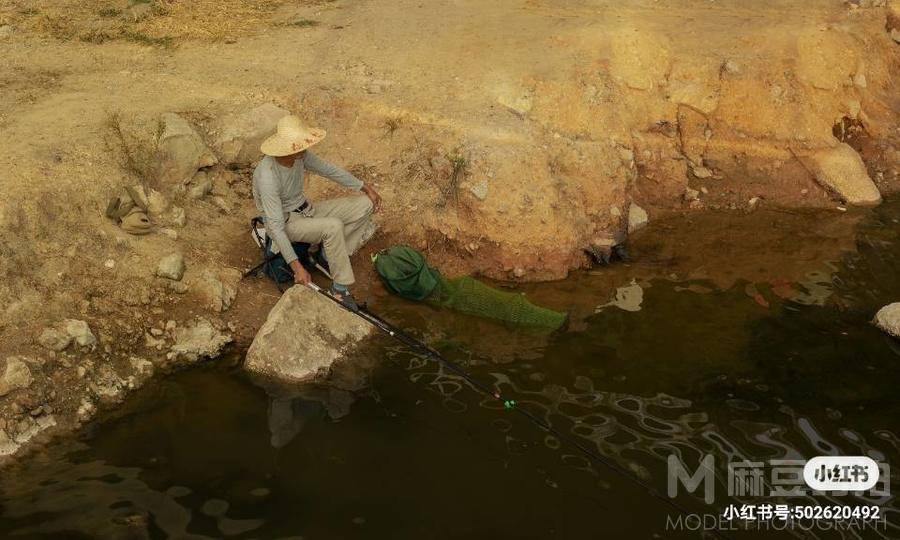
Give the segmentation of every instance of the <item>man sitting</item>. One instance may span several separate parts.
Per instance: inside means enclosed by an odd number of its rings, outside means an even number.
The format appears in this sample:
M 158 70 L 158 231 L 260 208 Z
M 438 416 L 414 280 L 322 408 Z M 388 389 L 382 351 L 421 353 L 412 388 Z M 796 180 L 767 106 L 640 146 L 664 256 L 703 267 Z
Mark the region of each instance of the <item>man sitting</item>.
M 253 195 L 258 210 L 265 216 L 267 233 L 273 242 L 272 251 L 281 254 L 292 270 L 295 283 L 308 284 L 311 276 L 300 263 L 290 242 L 321 243 L 325 261 L 332 277 L 331 294 L 348 308 L 355 310 L 359 308 L 347 287 L 356 281 L 349 258 L 360 246 L 369 223 L 371 214 L 379 208 L 381 199 L 375 190 L 345 170 L 318 157 L 306 149 L 324 139 L 325 130 L 304 126 L 297 116 L 284 116 L 278 123 L 276 133 L 265 140 L 260 148 L 265 157 L 260 161 L 253 173 Z M 311 203 L 304 195 L 304 177 L 307 170 L 364 194 Z

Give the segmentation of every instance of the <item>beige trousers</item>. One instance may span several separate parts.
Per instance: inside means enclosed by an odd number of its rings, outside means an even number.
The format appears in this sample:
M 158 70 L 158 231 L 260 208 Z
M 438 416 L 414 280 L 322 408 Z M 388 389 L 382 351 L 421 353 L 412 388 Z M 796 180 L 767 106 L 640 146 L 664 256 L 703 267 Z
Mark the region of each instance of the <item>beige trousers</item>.
M 291 242 L 322 243 L 334 282 L 343 285 L 352 285 L 355 279 L 349 257 L 360 247 L 373 211 L 373 204 L 367 195 L 357 195 L 313 203 L 309 217 L 299 213 L 291 213 L 285 227 L 286 233 Z

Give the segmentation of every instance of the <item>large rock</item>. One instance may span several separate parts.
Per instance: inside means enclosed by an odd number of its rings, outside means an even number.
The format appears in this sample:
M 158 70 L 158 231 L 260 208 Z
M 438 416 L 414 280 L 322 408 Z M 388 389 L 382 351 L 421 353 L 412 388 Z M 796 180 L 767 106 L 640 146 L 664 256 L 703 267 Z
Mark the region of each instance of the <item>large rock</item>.
M 287 382 L 309 381 L 327 372 L 333 363 L 341 359 L 372 331 L 370 325 L 355 315 L 342 309 L 330 300 L 304 286 L 294 286 L 288 290 L 270 312 L 266 321 L 255 337 L 246 355 L 245 368 L 251 372 Z
M 900 339 L 900 302 L 895 302 L 884 307 L 879 310 L 874 317 L 873 324 L 877 327 L 894 337 Z
M 881 196 L 879 190 L 869 176 L 865 166 L 859 154 L 845 142 L 834 147 L 817 151 L 809 156 L 809 165 L 818 182 L 834 192 L 849 204 L 858 205 L 878 205 L 881 201 Z
M 174 334 L 175 343 L 171 348 L 167 356 L 171 360 L 194 362 L 202 358 L 214 358 L 220 353 L 223 347 L 232 341 L 231 336 L 219 330 L 209 321 L 205 319 L 200 319 L 191 326 L 177 329 Z
M 224 164 L 249 164 L 257 160 L 261 156 L 259 148 L 264 139 L 274 133 L 279 119 L 291 113 L 273 104 L 265 104 L 246 112 L 229 115 L 219 119 L 212 128 L 212 134 L 213 145 Z
M 27 388 L 34 381 L 30 370 L 26 363 L 21 359 L 16 357 L 9 357 L 6 360 L 0 379 L 0 396 L 3 396 L 14 390 L 21 388 Z
M 161 181 L 171 183 L 185 182 L 191 178 L 198 169 L 214 165 L 218 160 L 206 145 L 202 138 L 194 129 L 187 120 L 174 113 L 167 113 L 162 116 L 163 130 L 158 143 L 159 161 L 159 177 Z

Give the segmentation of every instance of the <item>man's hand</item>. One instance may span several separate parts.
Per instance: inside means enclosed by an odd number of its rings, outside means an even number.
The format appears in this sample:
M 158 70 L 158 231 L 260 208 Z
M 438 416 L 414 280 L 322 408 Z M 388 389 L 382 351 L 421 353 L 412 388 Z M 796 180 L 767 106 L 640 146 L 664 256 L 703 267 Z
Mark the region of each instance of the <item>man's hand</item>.
M 293 273 L 294 279 L 294 284 L 301 284 L 305 285 L 311 282 L 311 277 L 304 267 L 300 264 L 299 260 L 295 260 L 290 263 L 290 267 Z
M 374 212 L 378 212 L 381 207 L 381 198 L 379 194 L 375 190 L 375 189 L 368 185 L 364 185 L 361 189 L 369 198 L 373 202 Z

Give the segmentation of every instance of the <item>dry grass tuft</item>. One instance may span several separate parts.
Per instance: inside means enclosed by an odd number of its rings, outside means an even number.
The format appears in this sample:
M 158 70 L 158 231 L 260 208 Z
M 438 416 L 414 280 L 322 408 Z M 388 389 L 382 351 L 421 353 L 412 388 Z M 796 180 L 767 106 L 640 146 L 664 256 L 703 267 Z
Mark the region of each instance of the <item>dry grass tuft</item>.
M 469 163 L 468 159 L 461 154 L 458 149 L 444 156 L 450 163 L 451 167 L 450 176 L 444 185 L 439 187 L 441 197 L 438 202 L 438 206 L 443 206 L 450 202 L 454 202 L 454 207 L 459 208 L 459 190 L 460 183 L 465 177 Z
M 75 0 L 0 0 L 0 22 L 14 24 L 19 28 L 66 41 L 75 39 L 96 43 L 117 39 L 155 46 L 167 47 L 178 41 L 187 40 L 221 41 L 239 39 L 273 23 L 272 18 L 277 8 L 286 4 L 287 0 Z M 129 7 L 139 3 L 148 3 L 151 7 L 149 15 L 138 21 L 129 20 Z M 315 25 L 313 20 L 300 25 Z
M 135 30 L 152 37 L 168 37 L 175 40 L 192 39 L 216 41 L 241 37 L 261 26 L 270 24 L 271 15 L 278 7 L 284 4 L 285 0 L 155 0 L 153 4 L 156 15 L 135 24 Z

